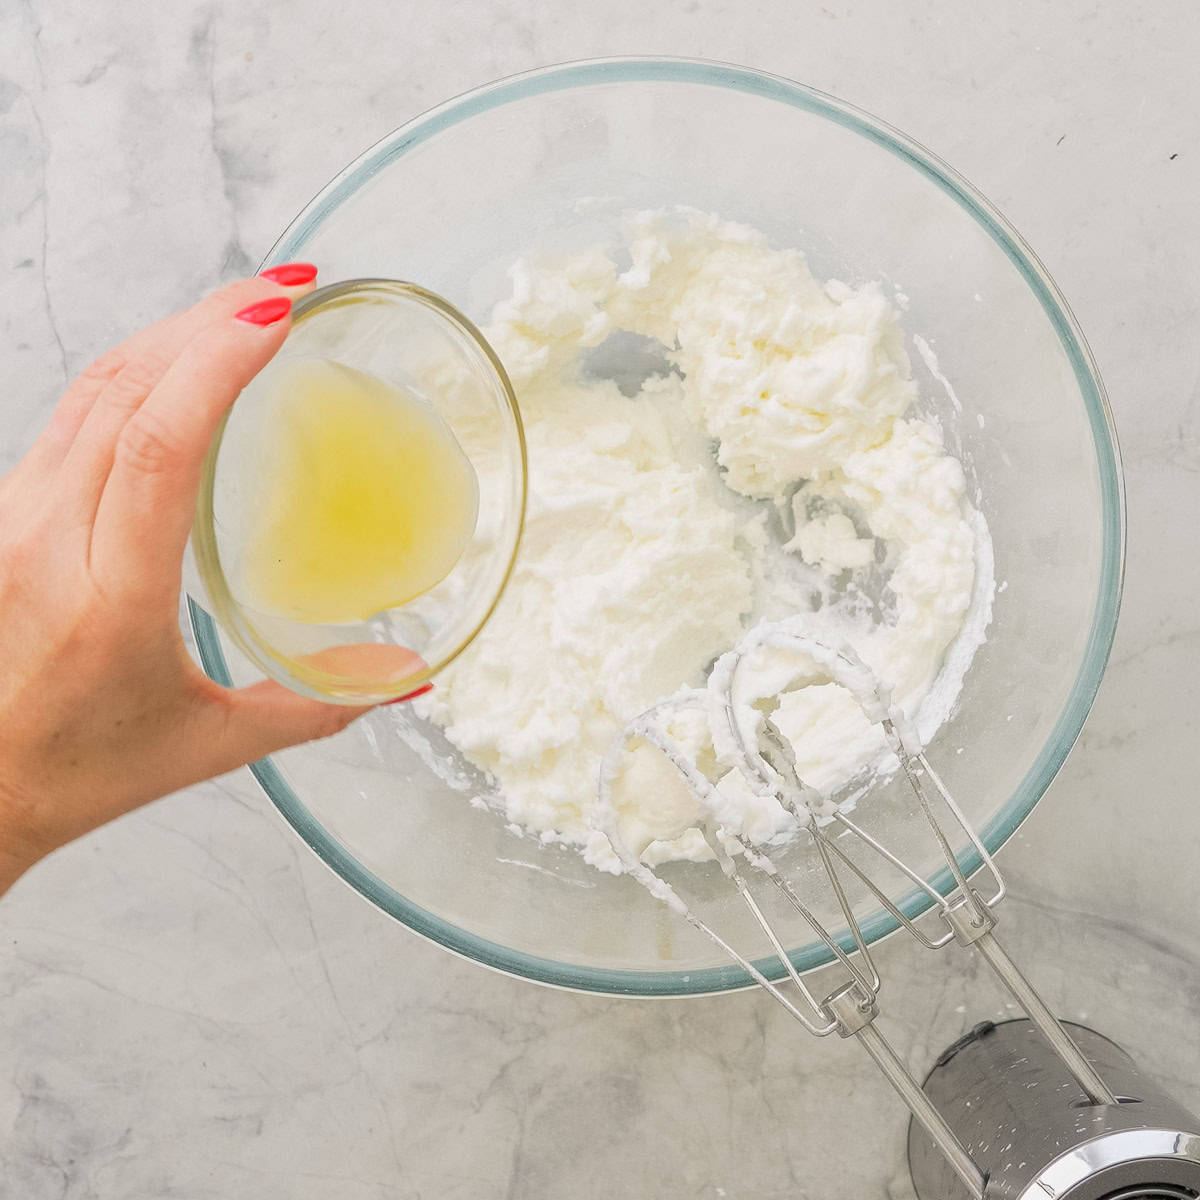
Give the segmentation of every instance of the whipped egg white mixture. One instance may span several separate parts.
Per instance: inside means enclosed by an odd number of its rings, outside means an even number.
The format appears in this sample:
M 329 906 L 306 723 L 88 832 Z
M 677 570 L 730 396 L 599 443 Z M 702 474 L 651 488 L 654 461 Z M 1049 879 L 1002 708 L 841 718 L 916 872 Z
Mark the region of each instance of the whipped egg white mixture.
M 595 247 L 563 259 L 518 261 L 511 269 L 511 295 L 497 305 L 486 333 L 514 381 L 529 443 L 529 508 L 520 556 L 505 595 L 486 628 L 416 705 L 495 786 L 486 799 L 526 832 L 575 845 L 598 868 L 621 870 L 607 837 L 594 827 L 598 769 L 605 751 L 631 718 L 684 687 L 702 685 L 709 668 L 757 621 L 807 613 L 813 633 L 851 643 L 927 741 L 949 713 L 991 610 L 991 558 L 986 526 L 967 500 L 962 465 L 947 450 L 939 424 L 922 416 L 896 310 L 880 285 L 817 281 L 798 250 L 772 248 L 760 232 L 692 209 L 671 209 L 634 215 L 624 247 Z M 847 796 L 872 770 L 887 769 L 883 739 L 850 695 L 833 682 L 788 693 L 772 719 L 793 744 L 801 777 L 828 796 Z M 643 745 L 629 755 L 612 791 L 623 842 L 648 863 L 710 856 L 696 826 L 708 816 L 661 753 Z M 684 714 L 670 732 L 723 791 L 722 821 L 760 845 L 793 832 L 793 821 L 773 799 L 754 794 L 719 763 L 703 721 Z M 612 366 L 631 360 L 643 364 L 632 382 Z M 770 675 L 769 653 L 756 667 Z

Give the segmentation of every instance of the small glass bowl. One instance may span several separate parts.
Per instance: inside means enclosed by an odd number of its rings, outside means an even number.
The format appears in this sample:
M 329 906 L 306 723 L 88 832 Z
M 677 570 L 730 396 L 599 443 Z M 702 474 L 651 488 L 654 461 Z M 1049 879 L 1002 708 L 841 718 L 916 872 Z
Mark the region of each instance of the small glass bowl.
M 215 436 L 205 463 L 192 534 L 194 559 L 212 611 L 241 651 L 264 673 L 303 695 L 349 705 L 375 704 L 413 691 L 451 661 L 470 643 L 491 614 L 511 573 L 523 525 L 527 486 L 526 442 L 515 394 L 501 362 L 475 325 L 446 300 L 416 285 L 387 279 L 355 279 L 320 288 L 294 304 L 292 329 L 281 351 L 241 395 Z M 475 532 L 452 571 L 428 592 L 362 621 L 316 624 L 257 610 L 245 586 L 242 565 L 257 505 L 264 502 L 262 463 L 271 433 L 268 417 L 272 375 L 298 358 L 330 359 L 424 396 L 447 422 L 475 471 L 480 492 Z

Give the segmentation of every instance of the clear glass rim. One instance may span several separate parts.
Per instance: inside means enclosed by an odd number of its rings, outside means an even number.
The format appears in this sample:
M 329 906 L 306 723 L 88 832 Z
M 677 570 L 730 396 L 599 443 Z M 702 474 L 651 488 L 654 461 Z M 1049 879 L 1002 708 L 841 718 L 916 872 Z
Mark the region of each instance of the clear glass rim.
M 749 68 L 706 60 L 665 57 L 624 57 L 584 60 L 545 67 L 490 83 L 430 109 L 369 148 L 327 185 L 292 222 L 264 260 L 264 266 L 295 259 L 313 233 L 350 195 L 387 165 L 444 130 L 498 106 L 561 90 L 604 83 L 655 82 L 709 86 L 759 96 L 825 118 L 866 138 L 917 170 L 958 204 L 1000 248 L 1031 289 L 1055 331 L 1071 366 L 1088 415 L 1100 480 L 1102 515 L 1100 578 L 1088 638 L 1079 671 L 1052 732 L 1009 799 L 979 833 L 992 854 L 1019 829 L 1062 766 L 1091 708 L 1109 657 L 1121 600 L 1125 539 L 1124 494 L 1116 435 L 1107 396 L 1090 350 L 1069 305 L 1031 248 L 991 203 L 953 169 L 914 140 L 870 114 L 811 87 Z M 338 876 L 371 902 L 431 941 L 504 973 L 571 990 L 644 997 L 675 997 L 716 993 L 752 986 L 754 981 L 737 965 L 682 971 L 643 971 L 582 966 L 527 954 L 465 931 L 408 900 L 362 865 L 313 817 L 268 758 L 250 767 L 269 797 L 303 840 Z M 212 617 L 189 599 L 189 612 L 203 666 L 218 683 L 230 681 Z M 789 951 L 797 970 L 814 970 L 834 960 L 827 948 L 818 942 Z M 882 908 L 863 921 L 863 933 L 871 944 L 899 929 L 896 920 Z M 897 904 L 910 919 L 928 910 L 933 901 L 916 888 Z M 755 964 L 770 979 L 783 977 L 783 965 L 769 957 Z M 929 881 L 942 895 L 951 891 L 954 877 L 945 869 Z M 973 852 L 959 860 L 968 874 L 980 866 Z
M 512 383 L 497 354 L 472 321 L 443 297 L 415 283 L 381 278 L 354 278 L 323 286 L 297 300 L 292 309 L 294 328 L 319 312 L 361 297 L 396 297 L 418 302 L 461 333 L 479 351 L 500 390 L 513 425 L 519 460 L 519 487 L 515 531 L 502 574 L 486 608 L 447 651 L 405 677 L 393 688 L 381 689 L 378 681 L 331 673 L 301 663 L 277 651 L 244 614 L 233 595 L 220 559 L 214 523 L 214 493 L 217 462 L 229 415 L 222 420 L 206 455 L 194 514 L 192 540 L 196 566 L 206 592 L 225 631 L 246 657 L 270 676 L 307 695 L 326 702 L 354 705 L 379 703 L 420 686 L 460 655 L 484 627 L 502 596 L 515 566 L 524 524 L 528 489 L 528 455 L 522 417 Z

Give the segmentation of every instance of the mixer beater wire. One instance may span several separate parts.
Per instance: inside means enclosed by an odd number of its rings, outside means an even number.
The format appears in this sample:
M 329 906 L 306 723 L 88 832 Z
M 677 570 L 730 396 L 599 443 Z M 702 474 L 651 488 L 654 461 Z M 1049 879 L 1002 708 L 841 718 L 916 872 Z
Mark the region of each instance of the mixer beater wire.
M 845 886 L 852 875 L 922 947 L 935 951 L 954 941 L 977 951 L 1043 1036 L 1092 1105 L 1115 1105 L 1118 1100 L 996 939 L 994 907 L 1006 896 L 1005 883 L 991 855 L 929 762 L 909 722 L 851 646 L 814 637 L 800 617 L 757 626 L 715 664 L 706 688 L 682 692 L 637 716 L 611 746 L 601 765 L 596 820 L 628 873 L 714 943 L 815 1036 L 855 1037 L 929 1134 L 973 1197 L 983 1198 L 987 1178 L 875 1024 L 881 980 Z M 761 648 L 784 652 L 795 668 L 786 689 L 833 682 L 849 692 L 869 720 L 879 725 L 917 800 L 919 818 L 928 826 L 952 881 L 944 894 L 861 824 L 834 807 L 799 776 L 793 748 L 771 717 L 783 694 L 737 701 L 743 662 Z M 667 757 L 710 818 L 700 830 L 716 861 L 764 933 L 795 991 L 790 995 L 687 905 L 673 886 L 644 864 L 621 835 L 612 784 L 634 742 L 647 743 Z M 755 793 L 776 798 L 811 842 L 848 934 L 832 934 L 794 884 L 766 853 L 720 823 L 721 800 L 717 788 L 668 731 L 672 719 L 689 710 L 704 713 L 718 757 L 731 762 Z M 846 976 L 836 988 L 818 996 L 797 969 L 737 863 L 737 855 L 755 877 L 764 877 L 816 935 Z M 864 846 L 864 857 L 888 864 L 928 900 L 923 917 L 909 918 L 868 870 L 839 843 Z M 964 868 L 936 814 L 934 795 L 952 818 L 978 862 Z M 967 878 L 979 868 L 991 878 L 986 898 Z

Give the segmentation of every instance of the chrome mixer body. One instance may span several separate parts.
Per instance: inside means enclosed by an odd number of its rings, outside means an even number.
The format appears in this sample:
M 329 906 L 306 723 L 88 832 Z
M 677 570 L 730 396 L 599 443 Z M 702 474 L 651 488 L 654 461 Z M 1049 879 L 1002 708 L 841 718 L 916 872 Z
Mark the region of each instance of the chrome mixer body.
M 985 1173 L 987 1200 L 1193 1200 L 1200 1195 L 1200 1122 L 1152 1081 L 1121 1048 L 1088 1027 L 1068 1025 L 1072 1039 L 1117 1095 L 1115 1105 L 1086 1103 L 1041 1034 L 1029 1021 L 1019 1020 L 995 1024 L 984 1022 L 944 1052 L 924 1083 L 925 1093 L 950 1124 L 961 1145 Z M 918 1200 L 959 1200 L 970 1195 L 916 1120 L 907 1135 L 909 1164 Z

